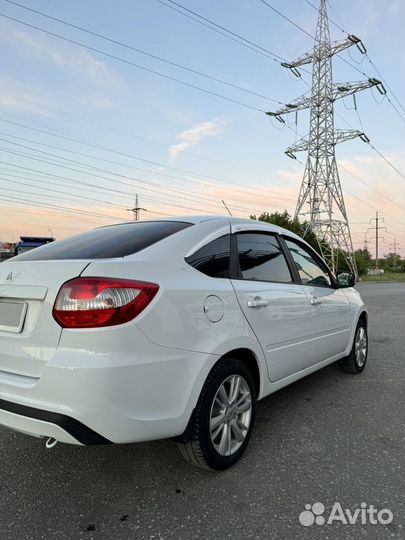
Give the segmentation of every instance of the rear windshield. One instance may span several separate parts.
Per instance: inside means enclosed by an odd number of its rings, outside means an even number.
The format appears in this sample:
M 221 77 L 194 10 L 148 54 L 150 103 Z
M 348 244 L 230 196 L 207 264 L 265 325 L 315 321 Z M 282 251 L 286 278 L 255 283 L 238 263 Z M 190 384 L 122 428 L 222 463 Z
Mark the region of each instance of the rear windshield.
M 139 252 L 159 241 L 192 225 L 191 223 L 168 221 L 157 221 L 155 222 L 138 222 L 109 226 L 96 229 L 66 239 L 51 243 L 18 256 L 10 261 L 28 261 L 74 259 L 93 259 L 122 257 Z

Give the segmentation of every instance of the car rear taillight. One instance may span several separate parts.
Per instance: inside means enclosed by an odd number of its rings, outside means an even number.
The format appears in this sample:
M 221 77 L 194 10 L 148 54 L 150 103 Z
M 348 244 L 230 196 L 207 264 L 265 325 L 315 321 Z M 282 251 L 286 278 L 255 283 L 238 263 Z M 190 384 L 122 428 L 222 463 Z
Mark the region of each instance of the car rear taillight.
M 57 296 L 53 310 L 53 315 L 58 324 L 64 328 L 90 328 L 111 326 L 125 323 L 133 319 L 142 312 L 155 296 L 159 288 L 157 284 L 145 282 L 110 278 L 85 277 L 74 279 L 65 283 L 61 288 Z

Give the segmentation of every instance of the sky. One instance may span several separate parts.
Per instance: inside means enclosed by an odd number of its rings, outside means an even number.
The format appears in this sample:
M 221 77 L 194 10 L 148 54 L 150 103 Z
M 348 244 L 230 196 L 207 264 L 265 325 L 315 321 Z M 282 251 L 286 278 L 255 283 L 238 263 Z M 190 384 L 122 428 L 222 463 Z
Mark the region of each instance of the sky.
M 262 47 L 245 47 L 233 40 L 193 20 L 195 16 L 169 0 L 69 0 L 16 0 L 22 5 L 91 31 L 92 35 L 9 2 L 0 0 L 0 241 L 17 241 L 20 235 L 53 235 L 58 239 L 102 225 L 130 219 L 137 193 L 143 219 L 192 214 L 226 214 L 222 199 L 234 215 L 245 217 L 263 212 L 294 211 L 303 174 L 304 152 L 296 162 L 285 155 L 286 148 L 309 131 L 309 117 L 306 111 L 288 115 L 285 126 L 263 114 L 308 92 L 309 72 L 296 79 L 276 59 L 293 60 L 312 48 L 318 12 L 305 0 L 268 0 L 269 4 L 292 21 L 288 21 L 259 0 L 179 0 L 175 2 Z M 356 81 L 383 76 L 388 91 L 386 99 L 373 88 L 335 103 L 335 128 L 354 128 L 365 132 L 376 150 L 358 138 L 338 146 L 336 151 L 342 185 L 355 248 L 364 247 L 365 234 L 377 210 L 384 221 L 380 253 L 392 252 L 394 240 L 404 254 L 404 176 L 405 172 L 403 107 L 404 83 L 404 3 L 400 0 L 329 0 L 329 15 L 339 26 L 362 39 L 369 54 L 365 57 L 354 46 L 333 59 L 333 75 L 336 82 Z M 332 40 L 344 39 L 347 34 L 330 22 Z M 97 37 L 95 33 L 127 46 Z

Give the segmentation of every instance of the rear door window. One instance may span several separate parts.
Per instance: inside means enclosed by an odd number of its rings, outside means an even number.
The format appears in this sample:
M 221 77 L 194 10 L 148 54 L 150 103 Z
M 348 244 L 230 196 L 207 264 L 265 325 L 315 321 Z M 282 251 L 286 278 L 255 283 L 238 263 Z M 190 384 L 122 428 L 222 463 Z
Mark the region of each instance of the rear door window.
M 247 280 L 263 281 L 287 283 L 292 282 L 291 274 L 285 257 L 281 247 L 277 239 L 274 235 L 263 233 L 238 233 L 237 238 L 238 252 L 240 271 L 242 279 Z
M 225 235 L 207 244 L 198 250 L 192 255 L 186 258 L 185 261 L 197 270 L 210 277 L 223 278 L 229 278 L 230 256 L 230 235 Z
M 127 223 L 99 228 L 34 249 L 11 260 L 24 261 L 88 259 L 118 258 L 137 253 L 161 240 L 182 230 L 192 225 L 191 223 L 170 221 L 158 221 L 154 222 L 139 222 Z

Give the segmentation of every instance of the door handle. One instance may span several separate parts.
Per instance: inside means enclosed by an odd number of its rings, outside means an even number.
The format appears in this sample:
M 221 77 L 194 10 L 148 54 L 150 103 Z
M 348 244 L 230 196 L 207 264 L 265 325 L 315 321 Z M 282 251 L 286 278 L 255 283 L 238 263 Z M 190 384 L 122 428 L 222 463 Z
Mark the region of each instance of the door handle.
M 312 297 L 310 301 L 310 304 L 314 306 L 315 305 L 319 305 L 323 302 L 321 300 L 316 297 Z
M 257 298 L 253 299 L 255 300 L 248 300 L 247 303 L 247 307 L 251 308 L 255 308 L 264 307 L 268 305 L 268 301 L 263 299 Z

